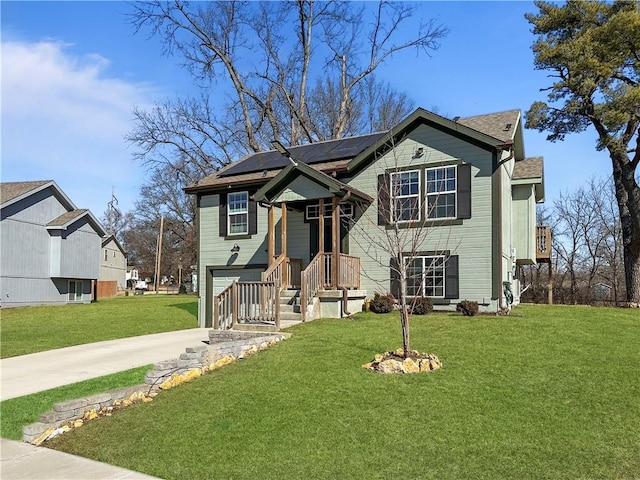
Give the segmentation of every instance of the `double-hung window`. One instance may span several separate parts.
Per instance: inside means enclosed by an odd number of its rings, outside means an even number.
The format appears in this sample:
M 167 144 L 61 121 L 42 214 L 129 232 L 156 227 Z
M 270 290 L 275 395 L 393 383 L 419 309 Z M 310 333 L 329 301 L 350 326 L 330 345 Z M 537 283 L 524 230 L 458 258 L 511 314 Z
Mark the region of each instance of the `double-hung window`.
M 407 268 L 407 296 L 422 296 L 436 298 L 445 298 L 445 256 L 440 255 L 434 256 L 427 256 L 405 257 Z
M 445 219 L 456 218 L 456 191 L 457 187 L 456 166 L 446 166 L 448 167 L 431 168 L 426 170 L 426 187 L 427 219 Z
M 421 204 L 420 199 L 420 170 L 407 171 L 392 173 L 390 185 L 391 189 L 391 210 L 393 220 L 399 222 L 407 222 L 420 220 L 420 208 Z
M 248 234 L 248 192 L 243 192 L 228 193 L 228 207 L 227 211 L 228 231 L 229 235 Z

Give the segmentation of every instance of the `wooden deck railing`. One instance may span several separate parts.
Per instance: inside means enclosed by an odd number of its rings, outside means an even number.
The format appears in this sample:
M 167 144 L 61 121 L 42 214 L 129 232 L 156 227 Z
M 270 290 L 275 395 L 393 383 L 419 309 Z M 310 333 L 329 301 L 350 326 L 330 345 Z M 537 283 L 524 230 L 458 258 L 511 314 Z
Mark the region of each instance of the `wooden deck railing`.
M 302 259 L 295 259 L 287 257 L 283 254 L 282 254 L 276 258 L 273 264 L 264 272 L 260 275 L 263 282 L 273 282 L 282 289 L 283 288 L 300 288 L 302 265 Z
M 320 252 L 313 258 L 307 267 L 301 272 L 300 307 L 303 321 L 306 321 L 306 310 L 311 301 L 318 291 L 325 286 L 325 265 L 327 254 Z
M 549 226 L 536 226 L 536 259 L 541 262 L 550 261 L 551 257 L 552 241 L 551 234 L 551 230 Z
M 360 289 L 360 261 L 359 257 L 352 256 L 344 254 L 340 254 L 340 262 L 339 273 L 338 286 L 341 287 Z
M 318 253 L 305 269 L 301 273 L 300 302 L 303 321 L 306 320 L 306 311 L 307 307 L 319 290 L 326 288 L 333 288 L 332 282 L 333 256 L 331 253 Z M 339 259 L 339 273 L 338 284 L 334 288 L 360 288 L 360 258 L 344 254 L 340 254 Z
M 283 281 L 284 265 L 287 257 L 283 254 L 279 255 L 269 267 L 268 267 L 266 271 L 261 273 L 261 280 L 264 282 L 272 282 L 281 288 Z
M 214 298 L 214 330 L 224 330 L 234 328 L 240 324 L 253 323 L 270 324 L 275 326 L 276 330 L 280 330 L 280 288 L 273 282 L 258 281 L 252 282 L 235 282 Z

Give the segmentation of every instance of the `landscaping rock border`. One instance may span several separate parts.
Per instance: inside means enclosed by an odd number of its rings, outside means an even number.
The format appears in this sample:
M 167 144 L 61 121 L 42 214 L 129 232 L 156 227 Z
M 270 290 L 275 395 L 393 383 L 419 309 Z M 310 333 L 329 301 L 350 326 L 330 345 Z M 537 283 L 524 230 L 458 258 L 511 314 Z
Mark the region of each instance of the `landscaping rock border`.
M 199 377 L 211 371 L 256 353 L 289 338 L 291 334 L 283 332 L 267 332 L 209 331 L 209 345 L 186 348 L 179 358 L 156 363 L 146 376 L 144 384 L 115 390 L 82 398 L 56 403 L 51 411 L 41 414 L 38 422 L 23 427 L 23 442 L 39 445 L 52 438 L 85 424 L 86 422 L 102 416 L 110 416 L 113 412 L 136 403 L 149 402 L 159 393 Z

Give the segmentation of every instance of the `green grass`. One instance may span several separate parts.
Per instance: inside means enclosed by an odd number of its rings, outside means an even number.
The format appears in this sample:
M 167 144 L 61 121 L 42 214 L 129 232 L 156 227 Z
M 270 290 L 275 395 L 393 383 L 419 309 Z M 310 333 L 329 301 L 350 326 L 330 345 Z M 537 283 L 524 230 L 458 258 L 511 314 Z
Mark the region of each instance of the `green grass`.
M 4 358 L 38 352 L 75 345 L 148 334 L 192 328 L 197 327 L 197 298 L 189 295 L 148 295 L 104 299 L 92 304 L 56 306 L 43 306 L 3 309 L 1 313 L 0 330 L 0 357 Z
M 36 422 L 41 414 L 51 410 L 54 404 L 62 401 L 71 400 L 120 388 L 142 384 L 146 373 L 153 367 L 149 365 L 118 373 L 84 381 L 0 402 L 0 437 L 16 440 L 22 440 L 22 428 L 26 425 Z
M 559 479 L 640 478 L 640 348 L 640 315 L 631 310 L 578 307 L 522 307 L 508 317 L 485 316 L 470 318 L 445 313 L 412 319 L 412 348 L 437 354 L 443 363 L 442 370 L 418 375 L 384 376 L 360 368 L 377 353 L 400 346 L 401 336 L 397 315 L 360 314 L 354 319 L 319 320 L 293 328 L 294 337 L 268 350 L 160 395 L 152 403 L 137 405 L 52 440 L 51 447 L 167 479 L 231 478 L 236 479 L 371 479 L 394 478 L 447 479 Z

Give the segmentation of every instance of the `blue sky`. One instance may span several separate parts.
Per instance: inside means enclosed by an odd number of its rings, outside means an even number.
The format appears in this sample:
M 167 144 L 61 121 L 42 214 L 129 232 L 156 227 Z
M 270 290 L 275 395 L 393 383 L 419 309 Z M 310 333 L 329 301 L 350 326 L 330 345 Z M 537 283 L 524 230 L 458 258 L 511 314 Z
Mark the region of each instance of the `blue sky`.
M 124 2 L 4 2 L 0 3 L 2 21 L 2 181 L 54 179 L 79 208 L 89 208 L 100 219 L 109 201 L 113 187 L 121 210 L 131 210 L 146 172 L 132 160 L 133 149 L 123 138 L 133 127 L 132 106 L 146 107 L 176 96 L 196 95 L 188 76 L 178 65 L 178 59 L 163 57 L 159 42 L 143 33 L 135 35 L 126 15 L 132 8 Z M 544 98 L 539 89 L 550 84 L 546 73 L 535 71 L 530 47 L 534 40 L 524 14 L 536 11 L 533 2 L 423 2 L 420 7 L 424 18 L 433 18 L 449 27 L 450 33 L 430 57 L 407 52 L 393 59 L 377 72 L 379 76 L 407 94 L 420 106 L 448 117 L 476 115 L 518 108 L 524 112 L 533 101 Z M 524 130 L 527 156 L 545 156 L 546 205 L 551 205 L 561 192 L 576 188 L 593 176 L 610 176 L 610 162 L 606 154 L 595 150 L 595 133 L 591 131 L 567 137 L 563 143 L 548 143 L 545 134 Z

